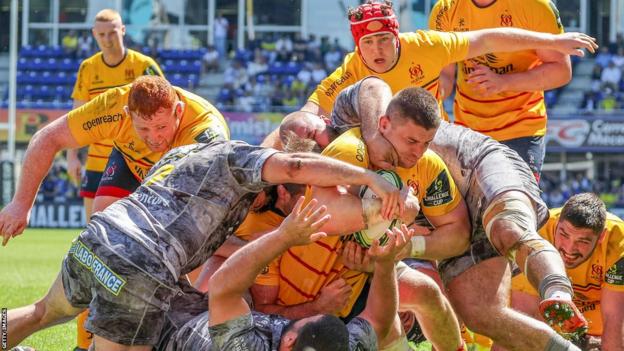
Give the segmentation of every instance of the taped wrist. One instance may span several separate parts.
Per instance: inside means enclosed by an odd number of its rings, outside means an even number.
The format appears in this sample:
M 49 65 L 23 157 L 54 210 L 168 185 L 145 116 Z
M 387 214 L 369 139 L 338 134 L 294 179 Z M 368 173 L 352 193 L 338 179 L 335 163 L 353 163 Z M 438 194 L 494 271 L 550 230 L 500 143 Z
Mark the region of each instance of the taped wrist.
M 421 257 L 425 254 L 426 246 L 426 241 L 424 237 L 422 236 L 413 236 L 411 239 L 412 246 L 410 254 L 410 256 L 416 258 Z

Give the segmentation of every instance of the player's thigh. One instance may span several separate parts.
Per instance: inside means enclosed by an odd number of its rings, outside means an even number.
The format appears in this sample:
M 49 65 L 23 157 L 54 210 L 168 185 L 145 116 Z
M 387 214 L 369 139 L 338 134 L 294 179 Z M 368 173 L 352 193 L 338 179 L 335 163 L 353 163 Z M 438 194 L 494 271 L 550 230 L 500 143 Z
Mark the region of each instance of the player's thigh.
M 480 262 L 457 276 L 447 284 L 447 293 L 453 306 L 463 320 L 467 322 L 476 318 L 492 319 L 493 316 L 501 313 L 504 308 L 508 306 L 511 275 L 511 266 L 505 258 L 501 257 L 495 257 Z

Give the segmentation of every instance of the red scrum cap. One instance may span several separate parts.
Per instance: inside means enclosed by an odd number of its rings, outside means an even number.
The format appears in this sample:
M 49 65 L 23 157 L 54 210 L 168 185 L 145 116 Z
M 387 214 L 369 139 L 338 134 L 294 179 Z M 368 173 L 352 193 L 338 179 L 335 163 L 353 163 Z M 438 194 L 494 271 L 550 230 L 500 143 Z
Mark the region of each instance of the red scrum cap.
M 348 14 L 351 30 L 356 46 L 359 46 L 360 39 L 369 35 L 383 33 L 387 32 L 393 34 L 396 39 L 396 45 L 399 46 L 398 32 L 399 34 L 399 24 L 393 10 L 391 1 L 386 1 L 383 3 L 374 3 L 370 1 L 361 5 L 354 9 L 350 9 Z

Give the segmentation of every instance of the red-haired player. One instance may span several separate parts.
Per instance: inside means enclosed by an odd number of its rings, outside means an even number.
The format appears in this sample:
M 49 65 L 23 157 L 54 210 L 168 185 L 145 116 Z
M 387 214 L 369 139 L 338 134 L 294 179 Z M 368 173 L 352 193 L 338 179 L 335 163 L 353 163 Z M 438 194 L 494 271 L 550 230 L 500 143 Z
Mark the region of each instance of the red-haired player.
M 115 201 L 128 195 L 136 189 L 151 167 L 171 148 L 199 142 L 206 143 L 229 139 L 229 130 L 224 119 L 217 109 L 204 99 L 180 88 L 171 86 L 164 78 L 157 76 L 141 76 L 131 84 L 112 89 L 54 121 L 36 133 L 30 141 L 24 158 L 22 172 L 14 198 L 0 213 L 0 234 L 4 236 L 3 245 L 12 237 L 21 234 L 25 228 L 38 188 L 49 169 L 56 153 L 64 149 L 81 147 L 103 140 L 113 140 L 114 146 L 96 194 L 94 212 L 102 210 Z

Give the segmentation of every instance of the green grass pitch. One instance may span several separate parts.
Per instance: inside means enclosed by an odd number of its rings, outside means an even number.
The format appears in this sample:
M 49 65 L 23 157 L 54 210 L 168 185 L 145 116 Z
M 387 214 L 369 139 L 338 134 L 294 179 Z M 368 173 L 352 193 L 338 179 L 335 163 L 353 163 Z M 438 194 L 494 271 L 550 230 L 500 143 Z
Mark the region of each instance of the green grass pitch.
M 0 307 L 7 308 L 14 308 L 32 303 L 44 295 L 60 270 L 60 265 L 64 255 L 69 249 L 71 241 L 79 234 L 80 230 L 40 229 L 28 229 L 21 236 L 12 239 L 6 247 L 0 247 Z M 75 320 L 41 331 L 24 340 L 20 345 L 27 345 L 39 350 L 72 350 L 75 345 L 76 333 Z M 432 350 L 429 344 L 423 344 L 413 349 L 420 351 Z

